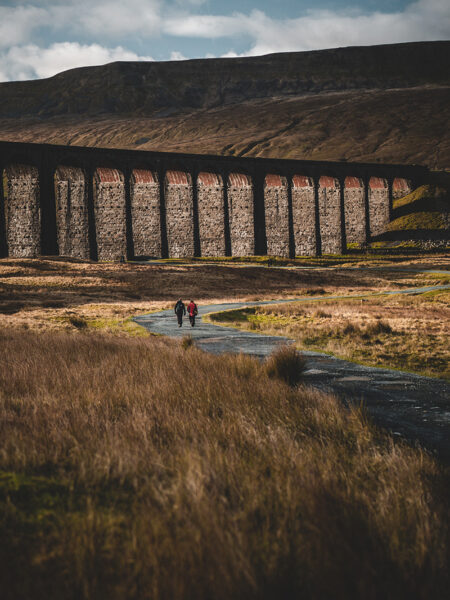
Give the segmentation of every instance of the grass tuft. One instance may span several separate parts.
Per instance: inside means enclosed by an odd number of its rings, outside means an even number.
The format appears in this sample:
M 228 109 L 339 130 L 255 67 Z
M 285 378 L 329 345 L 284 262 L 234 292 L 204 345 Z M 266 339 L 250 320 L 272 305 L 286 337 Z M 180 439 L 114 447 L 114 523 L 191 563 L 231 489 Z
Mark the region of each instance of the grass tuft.
M 71 315 L 68 319 L 69 323 L 77 329 L 86 329 L 88 326 L 86 319 L 78 317 L 72 316 Z
M 365 333 L 370 336 L 373 336 L 385 334 L 392 334 L 393 330 L 389 323 L 385 321 L 380 319 L 375 322 L 371 323 L 366 326 Z
M 267 360 L 265 365 L 267 374 L 270 378 L 276 378 L 286 383 L 291 386 L 296 386 L 301 382 L 303 373 L 305 369 L 306 362 L 301 353 L 296 350 L 294 346 L 286 345 L 275 350 Z
M 192 337 L 191 335 L 187 335 L 183 337 L 181 341 L 181 346 L 183 350 L 187 350 L 193 347 L 194 346 L 194 342 Z

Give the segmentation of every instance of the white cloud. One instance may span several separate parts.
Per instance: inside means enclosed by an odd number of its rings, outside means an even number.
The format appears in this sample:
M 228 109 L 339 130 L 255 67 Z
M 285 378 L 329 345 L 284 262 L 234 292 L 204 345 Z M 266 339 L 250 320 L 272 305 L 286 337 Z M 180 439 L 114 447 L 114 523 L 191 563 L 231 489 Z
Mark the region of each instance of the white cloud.
M 84 45 L 75 42 L 54 43 L 48 48 L 41 48 L 35 45 L 17 46 L 13 47 L 7 52 L 0 56 L 0 75 L 3 80 L 20 80 L 49 77 L 64 70 L 82 66 L 94 66 L 116 61 L 127 61 L 154 60 L 150 57 L 140 56 L 119 46 L 115 48 L 106 48 L 98 44 Z
M 20 6 L 14 7 L 0 6 L 0 47 L 8 47 L 12 45 L 21 43 L 28 40 L 33 30 L 45 24 L 47 20 L 47 10 L 30 5 L 28 6 Z
M 164 22 L 163 25 L 164 32 L 170 35 L 177 36 L 187 37 L 206 38 L 210 39 L 222 37 L 231 37 L 244 32 L 249 32 L 250 25 L 248 16 L 237 14 L 230 16 L 192 15 L 182 15 L 169 16 Z
M 450 39 L 450 2 L 446 0 L 416 0 L 401 11 L 386 13 L 365 13 L 352 9 L 341 11 L 311 10 L 302 17 L 290 19 L 273 19 L 260 10 L 254 10 L 248 14 L 238 13 L 219 15 L 206 14 L 208 3 L 203 0 L 28 0 L 28 4 L 18 5 L 19 0 L 15 5 L 0 7 L 0 80 L 46 77 L 64 69 L 85 65 L 102 64 L 115 60 L 146 60 L 126 47 L 143 48 L 150 42 L 164 35 L 164 48 L 170 38 L 190 38 L 200 40 L 229 39 L 228 49 L 223 55 L 229 57 L 266 54 L 273 52 L 311 50 L 343 46 L 444 39 Z M 176 45 L 180 50 L 166 51 L 172 60 L 185 60 L 182 43 L 178 39 Z M 233 48 L 243 48 L 247 50 L 237 54 Z
M 43 2 L 35 0 L 26 5 L 0 8 L 0 47 L 8 47 L 15 44 L 29 42 L 36 30 L 44 29 L 48 36 L 64 32 L 67 38 L 72 35 L 85 36 L 95 36 L 96 40 L 116 38 L 123 38 L 128 35 L 137 34 L 146 36 L 157 34 L 160 29 L 163 0 L 67 0 L 63 2 L 56 0 L 49 1 L 43 6 L 37 6 Z
M 146 36 L 158 34 L 161 23 L 161 17 L 160 13 L 162 4 L 160 0 L 98 0 L 94 2 L 87 0 L 82 0 L 71 7 L 72 17 L 72 30 L 79 32 L 87 32 L 103 39 L 122 37 L 132 34 L 137 34 Z M 68 8 L 64 6 L 59 8 L 61 22 L 67 24 Z
M 249 50 L 241 55 L 258 55 L 274 52 L 308 50 L 355 45 L 366 45 L 412 41 L 446 39 L 450 38 L 450 3 L 446 0 L 420 0 L 405 8 L 403 12 L 389 13 L 376 12 L 368 14 L 359 13 L 354 10 L 337 12 L 312 10 L 305 16 L 294 19 L 277 20 L 269 17 L 262 11 L 254 10 L 249 15 L 235 14 L 226 17 L 206 15 L 174 16 L 166 20 L 163 24 L 164 31 L 171 35 L 213 39 L 221 37 L 247 36 L 250 41 Z M 237 56 L 231 51 L 224 56 Z
M 170 56 L 170 60 L 173 61 L 177 61 L 188 60 L 188 58 L 178 51 L 172 51 Z

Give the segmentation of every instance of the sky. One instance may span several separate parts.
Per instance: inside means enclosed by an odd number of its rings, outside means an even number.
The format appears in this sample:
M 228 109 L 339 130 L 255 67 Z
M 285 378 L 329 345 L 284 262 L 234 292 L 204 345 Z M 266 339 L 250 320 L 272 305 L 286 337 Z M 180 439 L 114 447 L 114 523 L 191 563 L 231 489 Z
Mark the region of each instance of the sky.
M 132 61 L 149 60 L 164 61 L 197 58 L 249 56 L 288 51 L 303 51 L 348 46 L 450 39 L 450 0 L 288 0 L 0 0 L 0 82 L 44 78 L 74 67 L 100 65 L 119 60 Z

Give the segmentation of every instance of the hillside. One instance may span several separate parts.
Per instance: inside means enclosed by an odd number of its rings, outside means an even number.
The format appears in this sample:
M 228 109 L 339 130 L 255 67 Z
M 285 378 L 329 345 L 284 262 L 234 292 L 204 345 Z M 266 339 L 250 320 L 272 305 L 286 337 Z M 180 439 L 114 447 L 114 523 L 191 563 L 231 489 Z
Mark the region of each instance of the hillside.
M 7 140 L 93 145 L 158 150 L 299 158 L 419 163 L 438 168 L 450 167 L 449 117 L 450 93 L 450 42 L 429 42 L 270 55 L 252 58 L 196 60 L 164 63 L 113 63 L 109 65 L 70 70 L 45 80 L 6 83 L 0 84 L 0 138 Z

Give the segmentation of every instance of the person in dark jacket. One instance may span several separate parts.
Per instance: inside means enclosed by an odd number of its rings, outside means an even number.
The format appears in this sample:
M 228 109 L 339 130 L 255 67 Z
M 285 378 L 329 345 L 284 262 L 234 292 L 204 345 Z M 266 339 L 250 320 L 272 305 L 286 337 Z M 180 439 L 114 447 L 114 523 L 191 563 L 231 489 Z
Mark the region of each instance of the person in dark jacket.
M 187 313 L 188 311 L 189 320 L 192 327 L 196 326 L 195 325 L 195 317 L 197 316 L 198 312 L 197 305 L 193 302 L 195 301 L 191 300 L 188 306 Z
M 179 328 L 180 326 L 181 328 L 182 324 L 183 315 L 186 315 L 186 308 L 181 298 L 177 301 L 177 302 L 174 308 L 174 311 L 177 317 Z

